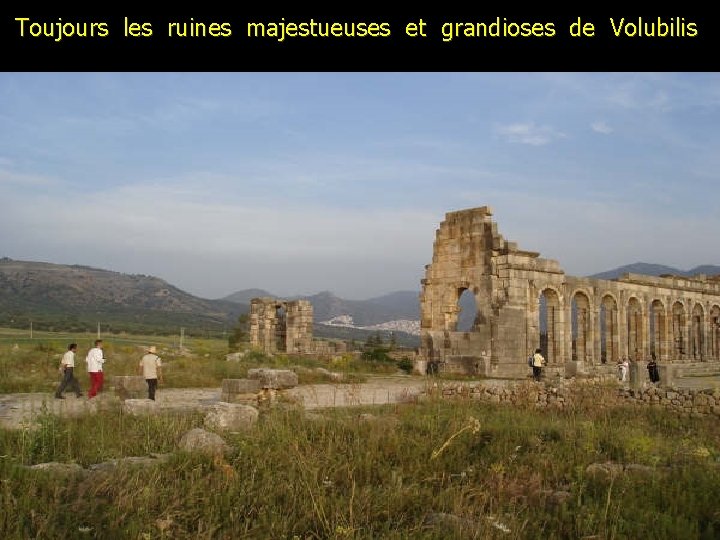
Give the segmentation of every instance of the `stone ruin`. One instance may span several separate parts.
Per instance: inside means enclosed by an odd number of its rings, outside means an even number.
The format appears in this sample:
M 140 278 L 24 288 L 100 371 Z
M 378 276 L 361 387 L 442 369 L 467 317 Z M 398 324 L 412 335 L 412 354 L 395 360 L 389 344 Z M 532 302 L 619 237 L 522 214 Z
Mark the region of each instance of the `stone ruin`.
M 273 298 L 264 297 L 251 299 L 249 323 L 251 347 L 268 354 L 280 353 L 330 355 L 346 352 L 346 344 L 340 341 L 322 341 L 313 339 L 313 305 L 307 300 L 297 300 L 289 301 Z
M 606 364 L 615 365 L 620 357 L 644 362 L 654 353 L 659 363 L 720 362 L 720 276 L 708 277 L 650 276 L 628 273 L 615 280 L 605 280 L 567 276 L 555 260 L 541 258 L 537 252 L 525 251 L 499 234 L 490 207 L 483 207 L 447 213 L 436 234 L 431 265 L 427 265 L 421 293 L 421 360 L 445 370 L 494 377 L 527 377 L 526 358 L 537 348 L 542 348 L 550 372 L 560 375 L 592 374 L 593 368 Z M 476 315 L 470 331 L 458 331 L 459 299 L 464 291 L 470 291 L 475 299 Z

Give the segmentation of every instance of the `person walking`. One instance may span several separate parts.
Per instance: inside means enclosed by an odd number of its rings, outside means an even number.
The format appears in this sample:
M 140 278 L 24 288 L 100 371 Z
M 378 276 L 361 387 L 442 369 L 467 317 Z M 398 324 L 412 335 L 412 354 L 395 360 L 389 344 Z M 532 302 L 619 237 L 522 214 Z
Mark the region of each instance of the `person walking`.
M 541 377 L 542 368 L 545 362 L 545 360 L 541 353 L 541 349 L 537 348 L 533 356 L 533 363 L 532 367 L 533 371 L 533 379 L 538 382 L 540 381 Z
M 103 366 L 105 359 L 103 353 L 103 341 L 99 339 L 95 341 L 94 346 L 88 353 L 86 357 L 87 368 L 90 378 L 91 386 L 88 392 L 88 399 L 94 398 L 97 394 L 97 393 L 102 391 L 104 381 Z
M 629 367 L 629 363 L 626 356 L 621 359 L 622 360 L 618 360 L 618 380 L 621 382 L 626 382 L 628 377 Z
M 60 367 L 59 368 L 62 375 L 62 379 L 60 384 L 56 390 L 55 395 L 55 399 L 65 399 L 63 395 L 64 390 L 69 386 L 71 390 L 75 392 L 77 398 L 81 397 L 82 395 L 78 380 L 74 376 L 75 358 L 75 354 L 77 350 L 77 343 L 71 343 L 61 359 Z
M 158 382 L 162 383 L 161 359 L 156 353 L 156 346 L 150 346 L 146 351 L 139 364 L 140 373 L 142 374 L 145 379 L 148 386 L 148 399 L 155 400 L 155 395 L 158 384 Z

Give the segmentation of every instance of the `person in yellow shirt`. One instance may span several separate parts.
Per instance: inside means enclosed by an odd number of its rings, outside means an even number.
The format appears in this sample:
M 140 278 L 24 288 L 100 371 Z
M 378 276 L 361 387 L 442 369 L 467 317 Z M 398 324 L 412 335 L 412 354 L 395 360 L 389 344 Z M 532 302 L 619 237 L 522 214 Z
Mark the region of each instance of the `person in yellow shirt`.
M 156 346 L 151 346 L 147 349 L 147 353 L 142 358 L 139 364 L 140 373 L 142 374 L 145 379 L 148 386 L 148 398 L 155 401 L 155 393 L 159 382 L 162 383 L 161 359 L 156 353 Z
M 542 374 L 542 368 L 545 364 L 545 360 L 541 353 L 541 349 L 537 348 L 533 356 L 533 363 L 532 367 L 533 371 L 533 379 L 539 382 Z

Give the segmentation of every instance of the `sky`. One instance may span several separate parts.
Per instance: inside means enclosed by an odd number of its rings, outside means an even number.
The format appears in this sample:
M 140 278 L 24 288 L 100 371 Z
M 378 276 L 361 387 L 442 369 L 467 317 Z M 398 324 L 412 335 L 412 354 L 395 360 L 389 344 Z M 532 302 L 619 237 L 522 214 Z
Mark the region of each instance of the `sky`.
M 126 273 L 155 275 L 199 297 L 219 298 L 245 288 L 262 288 L 278 295 L 307 294 L 328 290 L 348 299 L 365 299 L 396 290 L 419 289 L 425 265 L 431 263 L 434 234 L 446 212 L 490 205 L 500 233 L 520 247 L 559 261 L 566 274 L 581 276 L 640 261 L 689 269 L 699 264 L 720 264 L 720 181 L 720 73 L 442 73 L 0 73 L 0 257 L 92 266 Z

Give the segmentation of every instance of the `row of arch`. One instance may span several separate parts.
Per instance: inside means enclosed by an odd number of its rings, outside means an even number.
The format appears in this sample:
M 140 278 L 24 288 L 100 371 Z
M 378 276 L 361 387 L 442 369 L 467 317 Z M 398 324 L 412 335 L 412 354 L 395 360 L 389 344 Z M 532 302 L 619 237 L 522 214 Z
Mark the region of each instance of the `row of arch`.
M 573 293 L 569 304 L 563 305 L 560 294 L 553 288 L 544 288 L 539 295 L 537 312 L 540 344 L 550 363 L 558 363 L 566 360 L 583 361 L 591 363 L 616 362 L 620 357 L 641 361 L 654 354 L 659 361 L 686 362 L 720 360 L 720 305 L 716 304 L 706 307 L 701 303 L 688 300 L 664 301 L 658 298 L 643 298 L 632 294 L 622 305 L 612 293 L 606 293 L 596 298 L 595 306 L 591 300 L 592 296 L 580 290 Z

